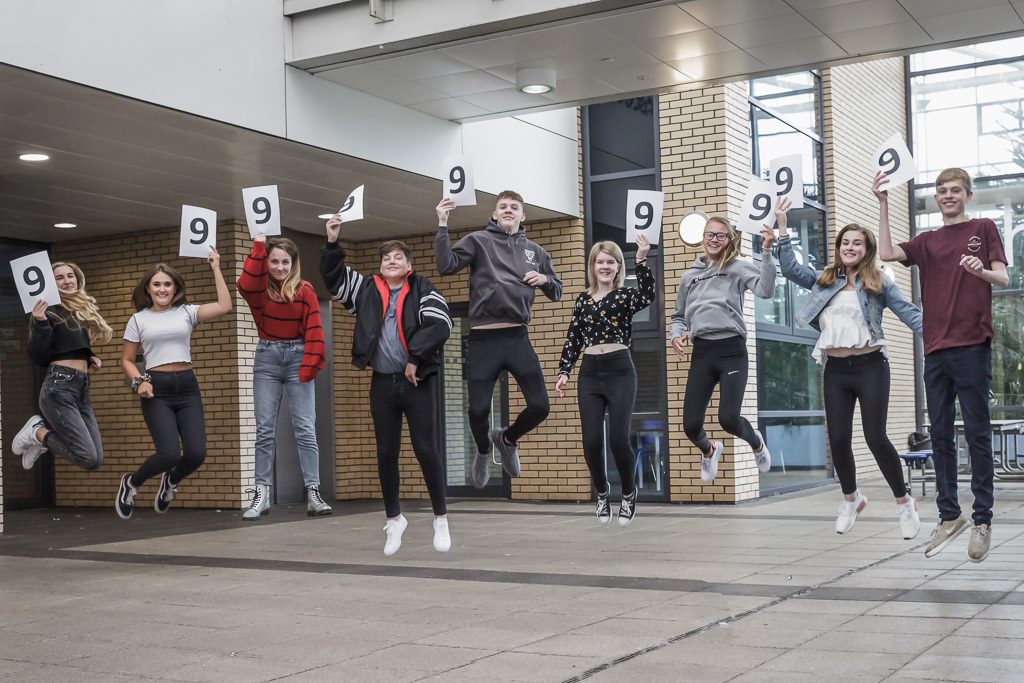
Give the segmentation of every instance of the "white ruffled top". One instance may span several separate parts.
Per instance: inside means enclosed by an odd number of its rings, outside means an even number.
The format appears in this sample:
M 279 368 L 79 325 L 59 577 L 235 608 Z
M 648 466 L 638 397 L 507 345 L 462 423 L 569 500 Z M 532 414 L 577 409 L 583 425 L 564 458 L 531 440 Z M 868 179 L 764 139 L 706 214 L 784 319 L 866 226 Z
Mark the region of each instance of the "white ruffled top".
M 823 365 L 827 357 L 827 350 L 835 348 L 852 348 L 881 347 L 882 353 L 887 355 L 884 339 L 873 339 L 861 310 L 858 294 L 855 290 L 842 290 L 836 293 L 820 314 L 819 321 L 821 332 L 812 352 L 813 357 L 819 365 Z

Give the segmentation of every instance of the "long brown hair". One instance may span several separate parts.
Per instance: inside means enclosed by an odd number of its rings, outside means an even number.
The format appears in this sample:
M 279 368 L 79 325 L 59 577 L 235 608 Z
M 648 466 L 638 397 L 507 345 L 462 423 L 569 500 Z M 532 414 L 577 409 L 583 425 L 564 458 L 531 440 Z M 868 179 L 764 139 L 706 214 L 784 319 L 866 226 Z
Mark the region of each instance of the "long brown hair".
M 78 324 L 85 326 L 91 342 L 101 341 L 105 343 L 111 340 L 113 329 L 103 319 L 96 304 L 96 299 L 88 294 L 85 289 L 85 277 L 83 272 L 76 264 L 69 262 L 56 262 L 51 264 L 54 272 L 60 267 L 66 267 L 72 270 L 76 278 L 77 290 L 71 294 L 60 291 L 61 304 Z M 55 316 L 65 325 L 71 321 L 61 316 Z
M 172 308 L 187 303 L 185 280 L 179 272 L 165 263 L 158 263 L 140 278 L 132 293 L 132 302 L 137 312 L 138 311 L 151 307 L 153 302 L 148 290 L 148 286 L 152 278 L 159 273 L 163 273 L 169 276 L 175 284 L 175 295 L 171 303 Z
M 862 233 L 865 241 L 865 255 L 857 265 L 856 270 L 861 282 L 861 288 L 872 293 L 878 293 L 883 287 L 883 275 L 878 265 L 877 258 L 877 241 L 873 232 L 855 223 L 851 223 L 841 229 L 835 239 L 832 263 L 824 269 L 817 279 L 817 283 L 823 286 L 832 286 L 841 270 L 845 275 L 845 267 L 842 263 L 840 252 L 842 241 L 846 233 L 853 231 Z
M 709 218 L 705 226 L 705 233 L 710 223 L 717 223 L 725 227 L 728 233 L 728 237 L 719 258 L 715 260 L 708 258 L 708 260 L 716 264 L 719 270 L 723 269 L 741 255 L 741 247 L 742 235 L 731 226 L 731 224 L 724 218 L 715 216 Z M 706 249 L 705 256 L 707 257 Z
M 600 241 L 594 244 L 589 254 L 587 270 L 588 282 L 588 286 L 586 293 L 591 296 L 597 291 L 598 285 L 596 273 L 596 258 L 603 252 L 608 254 L 614 258 L 618 265 L 618 269 L 613 284 L 613 289 L 617 289 L 621 287 L 624 281 L 625 275 L 624 258 L 621 249 L 615 242 L 609 241 Z
M 287 253 L 291 259 L 291 269 L 283 281 L 278 284 L 272 277 L 268 277 L 268 292 L 271 298 L 278 301 L 290 302 L 294 300 L 295 294 L 301 284 L 301 272 L 299 251 L 296 245 L 292 240 L 282 237 L 272 237 L 267 240 L 266 249 L 268 261 L 271 253 L 275 249 L 279 249 Z

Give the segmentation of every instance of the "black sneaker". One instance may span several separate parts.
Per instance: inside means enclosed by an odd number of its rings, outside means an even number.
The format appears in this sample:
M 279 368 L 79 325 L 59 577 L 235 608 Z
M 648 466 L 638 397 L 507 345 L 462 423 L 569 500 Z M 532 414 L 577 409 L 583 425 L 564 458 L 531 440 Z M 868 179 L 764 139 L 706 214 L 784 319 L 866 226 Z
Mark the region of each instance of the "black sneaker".
M 134 498 L 137 493 L 137 489 L 130 484 L 130 474 L 124 474 L 121 479 L 118 492 L 115 501 L 115 510 L 120 517 L 126 520 L 130 518 L 132 514 L 134 506 Z
M 157 493 L 154 502 L 154 508 L 157 513 L 163 514 L 167 512 L 174 498 L 176 491 L 176 485 L 171 484 L 169 478 L 169 473 L 164 472 L 161 477 Z
M 635 515 L 636 493 L 635 493 L 630 497 L 626 497 L 624 496 L 620 504 L 618 515 L 618 522 L 620 526 L 626 526 L 630 524 Z
M 608 500 L 608 493 L 604 495 L 598 494 L 595 513 L 601 524 L 607 524 L 610 522 L 611 516 L 610 508 Z
M 502 467 L 510 477 L 518 477 L 521 473 L 520 462 L 517 444 L 510 444 L 505 441 L 505 437 L 506 429 L 494 429 L 488 434 L 491 440 L 500 457 Z

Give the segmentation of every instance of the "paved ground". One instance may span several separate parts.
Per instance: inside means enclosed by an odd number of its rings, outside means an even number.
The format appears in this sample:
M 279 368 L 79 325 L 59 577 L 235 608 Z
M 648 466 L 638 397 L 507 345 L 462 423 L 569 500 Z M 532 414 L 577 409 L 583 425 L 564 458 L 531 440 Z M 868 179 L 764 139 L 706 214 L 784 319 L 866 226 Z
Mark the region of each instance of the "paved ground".
M 342 504 L 331 518 L 307 519 L 300 508 L 277 508 L 259 524 L 242 523 L 236 511 L 173 511 L 164 517 L 142 508 L 130 522 L 119 521 L 112 509 L 16 512 L 6 515 L 7 533 L 0 537 L 0 679 L 23 681 L 183 680 L 188 681 L 612 681 L 857 681 L 1024 681 L 1024 485 L 999 485 L 992 554 L 980 565 L 965 561 L 966 534 L 936 559 L 926 560 L 921 552 L 935 518 L 933 497 L 921 501 L 926 525 L 914 542 L 900 539 L 894 505 L 880 485 L 865 487 L 871 503 L 850 535 L 833 533 L 837 488 L 777 497 L 739 506 L 642 506 L 631 528 L 601 528 L 586 505 L 458 501 L 450 506 L 454 549 L 445 556 L 432 550 L 429 510 L 410 507 L 405 543 L 395 558 L 383 557 L 382 513 L 375 504 Z

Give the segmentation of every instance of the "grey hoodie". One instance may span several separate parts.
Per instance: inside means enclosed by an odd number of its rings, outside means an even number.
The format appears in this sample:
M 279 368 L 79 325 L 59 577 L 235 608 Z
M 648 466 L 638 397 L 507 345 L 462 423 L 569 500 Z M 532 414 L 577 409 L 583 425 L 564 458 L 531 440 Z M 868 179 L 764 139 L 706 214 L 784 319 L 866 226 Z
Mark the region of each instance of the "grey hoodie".
M 721 270 L 701 256 L 697 258 L 691 268 L 683 274 L 678 291 L 676 308 L 671 319 L 669 339 L 681 336 L 685 331 L 689 331 L 691 338 L 720 339 L 732 336 L 746 337 L 746 329 L 743 317 L 743 304 L 746 290 L 752 290 L 757 297 L 766 299 L 773 295 L 777 268 L 770 252 L 764 252 L 760 266 L 745 260 L 736 259 Z
M 466 267 L 470 267 L 470 289 L 469 320 L 471 327 L 493 323 L 516 323 L 527 324 L 531 321 L 532 306 L 535 296 L 535 288 L 522 282 L 525 274 L 532 270 L 547 276 L 548 282 L 538 288 L 552 301 L 560 300 L 563 286 L 553 270 L 550 257 L 543 248 L 525 237 L 525 230 L 521 225 L 517 232 L 509 235 L 491 219 L 485 229 L 474 231 L 463 238 L 452 247 L 447 227 L 439 227 L 435 240 L 435 256 L 439 272 L 443 275 L 454 274 Z

